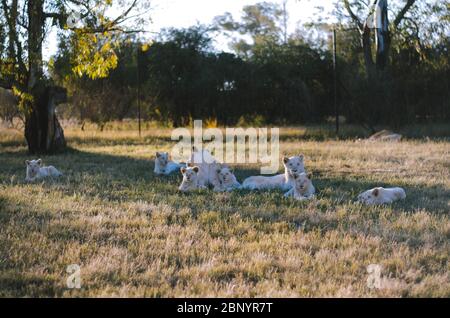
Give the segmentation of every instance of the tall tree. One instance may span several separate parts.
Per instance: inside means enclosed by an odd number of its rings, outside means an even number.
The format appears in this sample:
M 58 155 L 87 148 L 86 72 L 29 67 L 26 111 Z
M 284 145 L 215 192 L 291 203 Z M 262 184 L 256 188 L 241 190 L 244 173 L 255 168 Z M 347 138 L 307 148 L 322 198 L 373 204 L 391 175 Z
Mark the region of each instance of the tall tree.
M 216 17 L 214 22 L 218 27 L 224 31 L 233 33 L 237 32 L 241 35 L 248 36 L 253 40 L 249 43 L 246 39 L 236 39 L 232 42 L 231 46 L 240 56 L 247 57 L 251 55 L 252 48 L 256 45 L 262 45 L 265 43 L 276 43 L 287 42 L 287 12 L 278 4 L 270 2 L 262 2 L 252 5 L 247 5 L 243 7 L 243 14 L 240 21 L 235 21 L 233 17 L 230 13 L 225 13 L 224 15 Z
M 52 85 L 44 73 L 43 48 L 43 43 L 52 27 L 75 32 L 74 39 L 78 48 L 74 70 L 80 75 L 86 74 L 93 78 L 106 76 L 109 70 L 117 66 L 117 58 L 114 52 L 114 37 L 119 33 L 137 31 L 123 27 L 124 22 L 139 16 L 139 11 L 145 10 L 141 6 L 145 5 L 142 0 L 138 8 L 138 0 L 118 1 L 117 4 L 126 9 L 115 18 L 109 18 L 105 12 L 113 6 L 113 0 L 1 0 L 0 5 L 1 14 L 0 21 L 5 27 L 7 35 L 5 41 L 7 49 L 0 51 L 0 86 L 12 89 L 19 98 L 19 106 L 25 117 L 25 135 L 30 153 L 49 153 L 64 149 L 66 145 L 63 130 L 55 113 L 56 105 L 65 101 L 66 97 L 65 89 Z
M 393 21 L 390 25 L 388 17 L 388 0 L 342 0 L 345 8 L 351 19 L 359 31 L 363 50 L 366 70 L 369 79 L 374 79 L 378 72 L 384 72 L 388 59 L 391 46 L 391 32 L 397 32 L 400 24 L 409 10 L 415 4 L 416 0 L 407 0 L 403 1 L 403 5 L 395 16 Z M 375 29 L 375 40 L 376 54 L 373 54 L 373 32 Z M 354 8 L 358 9 L 355 12 Z

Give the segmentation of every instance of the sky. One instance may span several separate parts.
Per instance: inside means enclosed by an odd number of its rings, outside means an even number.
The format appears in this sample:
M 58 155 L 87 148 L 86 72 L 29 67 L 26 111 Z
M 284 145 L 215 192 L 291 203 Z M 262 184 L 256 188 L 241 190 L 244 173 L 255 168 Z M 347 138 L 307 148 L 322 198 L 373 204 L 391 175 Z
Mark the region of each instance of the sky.
M 150 11 L 151 23 L 145 27 L 145 31 L 149 31 L 147 36 L 159 31 L 163 28 L 171 27 L 182 28 L 191 26 L 198 23 L 207 24 L 211 22 L 215 16 L 221 15 L 228 11 L 232 14 L 234 19 L 238 20 L 241 16 L 243 6 L 254 4 L 265 0 L 163 0 L 151 0 L 151 6 L 152 10 Z M 289 32 L 293 32 L 299 22 L 302 24 L 311 21 L 318 14 L 317 6 L 324 6 L 326 13 L 330 13 L 332 9 L 332 0 L 288 0 L 287 6 L 289 15 Z M 57 41 L 56 30 L 53 30 L 44 44 L 44 57 L 47 61 L 50 56 L 56 53 L 57 45 Z M 225 37 L 220 37 L 215 40 L 215 45 L 218 49 L 228 51 L 227 41 Z M 283 0 L 266 0 L 272 2 L 281 4 Z M 115 13 L 121 13 L 119 8 L 112 11 L 112 16 Z

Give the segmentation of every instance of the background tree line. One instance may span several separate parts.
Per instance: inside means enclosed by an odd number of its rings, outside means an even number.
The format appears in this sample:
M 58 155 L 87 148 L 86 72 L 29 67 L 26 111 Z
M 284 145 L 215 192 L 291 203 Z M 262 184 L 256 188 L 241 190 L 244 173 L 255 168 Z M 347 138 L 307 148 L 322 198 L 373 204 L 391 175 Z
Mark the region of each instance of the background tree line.
M 332 41 L 329 35 L 333 27 L 337 30 L 338 66 L 338 85 L 340 112 L 349 122 L 361 124 L 372 130 L 378 125 L 397 126 L 420 122 L 448 122 L 450 117 L 449 5 L 439 0 L 389 2 L 386 18 L 386 30 L 375 30 L 370 24 L 376 5 L 387 1 L 347 0 L 335 0 L 334 23 L 320 16 L 311 23 L 300 25 L 295 32 L 289 34 L 287 26 L 289 15 L 285 5 L 267 2 L 244 6 L 240 20 L 227 13 L 217 17 L 208 25 L 198 25 L 183 29 L 166 29 L 150 42 L 144 41 L 132 32 L 113 33 L 114 38 L 104 33 L 96 33 L 95 25 L 90 27 L 94 35 L 78 31 L 59 34 L 59 52 L 48 62 L 48 73 L 45 80 L 65 88 L 69 97 L 68 102 L 58 107 L 59 115 L 99 123 L 101 128 L 106 121 L 137 117 L 137 97 L 139 92 L 142 118 L 156 120 L 175 126 L 186 125 L 194 118 L 204 118 L 223 125 L 248 124 L 301 124 L 311 122 L 323 122 L 334 115 L 333 92 Z M 8 26 L 2 25 L 0 31 L 0 50 L 8 57 Z M 218 35 L 228 37 L 231 52 L 224 52 L 216 48 L 214 41 Z M 380 54 L 380 38 L 386 39 L 387 48 L 384 55 Z M 3 79 L 13 74 L 4 67 L 2 73 Z
M 235 124 L 240 121 L 245 122 L 291 123 L 311 121 L 320 121 L 322 117 L 332 111 L 331 78 L 331 63 L 327 52 L 313 49 L 304 43 L 293 40 L 286 44 L 267 42 L 255 47 L 250 58 L 244 58 L 237 54 L 215 51 L 212 45 L 212 31 L 210 27 L 201 25 L 185 29 L 170 29 L 163 31 L 159 38 L 148 47 L 132 38 L 124 39 L 117 53 L 119 62 L 117 68 L 111 71 L 109 77 L 93 80 L 85 76 L 80 78 L 73 75 L 68 62 L 72 53 L 70 48 L 65 45 L 71 41 L 63 41 L 58 54 L 52 65 L 52 76 L 68 88 L 72 100 L 66 111 L 68 115 L 101 123 L 106 121 L 128 117 L 136 117 L 137 86 L 140 82 L 141 98 L 144 118 L 158 120 L 178 126 L 188 124 L 191 119 L 196 118 L 214 119 L 221 124 Z
M 70 39 L 63 39 L 52 67 L 52 76 L 68 88 L 73 100 L 65 112 L 80 119 L 103 123 L 109 120 L 136 117 L 137 86 L 139 82 L 143 117 L 169 123 L 175 126 L 186 125 L 193 118 L 210 118 L 227 125 L 241 123 L 296 124 L 310 122 L 321 122 L 334 115 L 331 40 L 324 35 L 329 34 L 332 25 L 319 21 L 299 29 L 294 33 L 288 34 L 286 28 L 287 11 L 280 5 L 268 2 L 243 7 L 243 16 L 238 22 L 228 13 L 215 18 L 211 25 L 199 25 L 184 29 L 166 29 L 149 45 L 144 45 L 135 37 L 123 37 L 118 51 L 118 66 L 105 78 L 93 80 L 87 77 L 76 77 L 71 71 L 70 62 L 74 54 Z M 449 97 L 449 66 L 448 9 L 437 1 L 413 3 L 392 28 L 389 55 L 389 66 L 380 81 L 368 81 L 361 36 L 355 24 L 364 21 L 364 1 L 338 1 L 335 8 L 340 22 L 333 25 L 338 31 L 339 98 L 341 113 L 349 121 L 363 124 L 371 128 L 380 124 L 393 126 L 426 121 L 448 121 L 450 113 Z M 218 34 L 229 35 L 232 53 L 217 51 L 212 40 Z M 310 37 L 312 29 L 321 30 L 320 36 Z M 359 15 L 362 19 L 357 22 L 351 17 Z M 406 7 L 392 7 L 399 12 Z M 422 21 L 425 14 L 429 21 Z

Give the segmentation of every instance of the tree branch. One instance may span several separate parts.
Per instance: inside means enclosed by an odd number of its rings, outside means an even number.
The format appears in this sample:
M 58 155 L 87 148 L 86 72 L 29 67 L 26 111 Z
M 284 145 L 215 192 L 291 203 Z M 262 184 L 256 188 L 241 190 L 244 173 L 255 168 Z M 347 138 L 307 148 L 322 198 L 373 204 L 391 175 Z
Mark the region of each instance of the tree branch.
M 88 3 L 84 1 L 70 0 L 66 0 L 63 2 L 67 3 L 69 3 L 67 2 L 72 3 L 76 5 L 84 7 L 88 12 L 91 12 L 92 11 L 91 7 L 89 7 Z
M 44 12 L 44 18 L 55 18 L 60 19 L 64 18 L 64 15 L 60 13 L 49 12 L 51 13 Z
M 112 27 L 113 26 L 117 24 L 121 23 L 121 19 L 125 18 L 135 6 L 137 2 L 137 0 L 134 0 L 133 2 L 127 10 L 120 15 L 114 20 L 111 23 Z
M 144 13 L 139 13 L 135 15 L 128 17 L 128 15 L 137 4 L 138 0 L 134 0 L 128 8 L 121 14 L 113 20 L 108 22 L 103 23 L 97 27 L 93 28 L 89 30 L 83 30 L 82 33 L 101 33 L 110 31 L 113 32 L 134 33 L 143 32 L 140 30 L 132 30 L 128 31 L 121 28 L 117 26 L 130 18 L 133 18 L 141 15 Z M 66 0 L 66 2 L 70 2 L 80 6 L 84 6 L 88 12 L 92 12 L 93 10 L 83 2 L 75 0 Z M 48 17 L 55 17 L 60 18 L 63 16 L 49 12 Z M 148 13 L 148 10 L 144 11 Z
M 407 2 L 400 12 L 397 15 L 395 19 L 393 24 L 396 29 L 400 23 L 403 19 L 408 10 L 409 10 L 416 1 L 417 0 L 407 0 Z
M 376 9 L 378 0 L 373 0 L 373 3 L 371 7 L 370 8 L 368 16 L 369 17 L 373 15 Z M 366 21 L 365 23 L 367 23 L 367 18 Z
M 125 30 L 117 27 L 115 28 L 88 28 L 82 29 L 80 33 L 83 34 L 90 34 L 103 33 L 107 31 L 110 32 L 118 32 L 126 34 L 130 34 L 137 33 L 148 32 L 144 30 Z
M 351 8 L 351 6 L 348 0 L 344 0 L 344 5 L 347 11 L 354 22 L 357 26 L 360 32 L 363 32 L 363 25 L 359 19 L 356 15 Z
M 17 10 L 17 1 L 14 0 L 9 12 L 8 9 L 7 0 L 2 0 L 1 4 L 2 4 L 3 9 L 6 21 L 7 21 L 8 27 L 9 44 L 10 48 L 9 47 L 10 58 L 14 58 L 18 66 L 21 73 L 25 75 L 26 69 L 25 63 L 22 58 L 22 47 L 17 34 L 16 25 L 17 15 L 18 17 Z M 14 49 L 14 43 L 17 48 L 17 53 Z

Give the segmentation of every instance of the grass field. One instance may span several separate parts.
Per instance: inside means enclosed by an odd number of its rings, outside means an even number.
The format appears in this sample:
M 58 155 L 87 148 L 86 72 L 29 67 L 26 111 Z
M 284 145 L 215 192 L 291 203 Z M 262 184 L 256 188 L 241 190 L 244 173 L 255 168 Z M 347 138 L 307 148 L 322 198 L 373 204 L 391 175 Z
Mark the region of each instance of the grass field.
M 66 174 L 63 178 L 29 184 L 25 183 L 25 160 L 30 159 L 22 135 L 10 130 L 0 131 L 0 296 L 34 296 L 57 297 L 87 296 L 160 297 L 186 296 L 297 297 L 337 296 L 376 297 L 421 297 L 425 296 L 450 297 L 450 140 L 409 140 L 398 143 L 304 139 L 305 129 L 283 129 L 281 151 L 286 154 L 305 153 L 307 169 L 313 172 L 318 195 L 316 201 L 302 202 L 284 199 L 281 191 L 217 193 L 207 191 L 186 195 L 177 193 L 180 175 L 164 178 L 153 176 L 153 157 L 155 150 L 170 150 L 170 129 L 156 129 L 145 132 L 141 139 L 135 131 L 104 131 L 68 129 L 66 133 L 70 148 L 67 153 L 42 157 L 44 163 L 54 165 Z M 382 207 L 365 207 L 353 201 L 358 193 L 373 186 L 403 186 L 408 194 L 405 201 Z M 66 267 L 71 264 L 80 264 L 82 289 L 68 289 Z M 382 288 L 369 289 L 367 267 L 370 263 L 382 265 Z M 258 172 L 258 166 L 236 166 L 238 180 Z

